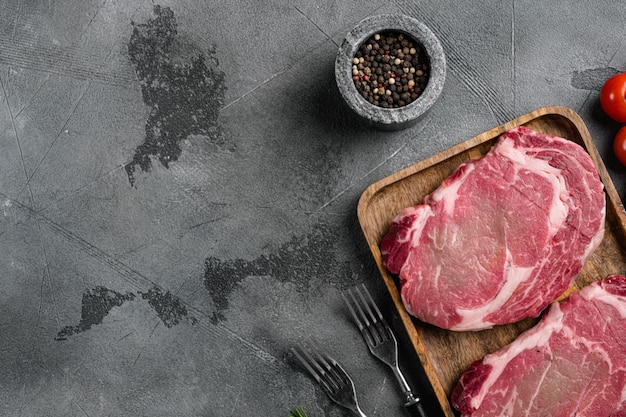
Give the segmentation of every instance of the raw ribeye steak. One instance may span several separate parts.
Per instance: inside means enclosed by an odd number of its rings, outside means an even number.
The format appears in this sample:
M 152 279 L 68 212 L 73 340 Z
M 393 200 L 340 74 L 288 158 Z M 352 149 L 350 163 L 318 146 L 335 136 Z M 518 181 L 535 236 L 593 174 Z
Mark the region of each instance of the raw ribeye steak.
M 419 205 L 406 208 L 395 217 L 380 245 L 384 264 L 391 273 L 399 275 L 402 298 L 407 311 L 421 320 L 443 328 L 455 330 L 479 330 L 538 316 L 543 309 L 565 291 L 604 236 L 605 200 L 603 187 L 591 158 L 581 146 L 569 140 L 537 132 L 524 127 L 517 127 L 502 134 L 492 149 L 482 158 L 465 162 Z
M 507 416 L 562 417 L 626 417 L 626 276 L 614 275 L 596 282 L 571 295 L 567 301 L 553 303 L 536 326 L 521 334 L 513 343 L 475 363 L 463 374 L 451 397 L 453 406 L 461 412 L 463 417 Z

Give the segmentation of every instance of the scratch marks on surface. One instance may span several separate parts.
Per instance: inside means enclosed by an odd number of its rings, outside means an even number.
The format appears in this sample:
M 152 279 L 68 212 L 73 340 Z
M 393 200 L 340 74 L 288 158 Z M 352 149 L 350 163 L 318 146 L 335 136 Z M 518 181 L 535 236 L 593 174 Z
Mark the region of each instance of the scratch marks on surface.
M 12 32 L 11 41 L 14 41 L 21 14 L 21 10 L 22 2 L 23 1 L 19 0 L 17 5 L 17 9 L 15 13 L 15 19 L 13 23 L 13 28 Z
M 42 39 L 38 31 L 31 28 L 41 22 L 29 21 L 27 14 L 22 13 L 22 1 L 18 1 L 16 7 L 8 7 L 2 2 L 3 13 L 0 18 L 6 26 L 11 25 L 11 34 L 0 38 L 0 63 L 20 68 L 73 77 L 77 79 L 103 82 L 113 86 L 128 88 L 137 84 L 133 73 L 125 66 L 118 66 L 110 68 L 108 58 L 94 50 L 93 45 L 88 48 L 79 42 L 69 45 L 62 46 L 55 44 L 48 38 Z M 83 32 L 82 37 L 106 2 L 104 2 L 95 13 Z M 14 16 L 9 23 L 7 16 Z
M 214 304 L 214 311 L 210 319 L 215 324 L 225 320 L 224 312 L 229 308 L 229 298 L 232 292 L 236 290 L 244 279 L 251 276 L 270 276 L 280 282 L 291 282 L 295 284 L 297 291 L 305 291 L 308 287 L 312 276 L 329 283 L 338 278 L 342 285 L 351 285 L 346 278 L 352 276 L 350 264 L 336 259 L 334 251 L 338 238 L 337 232 L 329 226 L 320 224 L 312 229 L 310 233 L 304 236 L 296 236 L 267 255 L 262 255 L 251 261 L 240 259 L 228 260 L 224 261 L 214 257 L 210 257 L 205 260 L 204 284 L 208 291 Z M 329 273 L 327 265 L 334 265 L 334 273 Z
M 12 127 L 19 152 L 22 164 L 23 171 L 26 179 L 28 179 L 28 175 L 24 158 L 22 149 L 17 131 L 15 124 L 15 118 L 12 112 L 9 101 L 8 96 L 5 85 L 5 81 L 0 76 L 0 85 L 2 89 L 4 99 L 11 121 Z
M 389 161 L 405 148 L 408 145 L 409 141 L 405 141 L 402 145 L 386 158 L 363 175 L 356 180 L 351 182 L 348 186 L 335 195 L 321 206 L 317 210 L 318 212 L 323 210 L 331 204 L 342 195 L 349 190 L 356 184 L 360 181 L 367 177 Z
M 147 277 L 112 257 L 97 247 L 21 202 L 12 199 L 0 190 L 0 200 L 5 200 L 5 205 L 10 204 L 26 214 L 34 221 L 38 222 L 65 240 L 68 246 L 78 250 L 90 256 L 92 260 L 100 263 L 114 273 L 121 279 L 136 289 L 135 294 L 143 293 L 144 288 L 159 287 Z M 250 354 L 263 362 L 268 366 L 279 370 L 286 366 L 284 361 L 238 334 L 222 324 L 210 323 L 204 312 L 180 300 L 181 304 L 184 304 L 188 312 L 188 320 L 198 328 L 214 337 L 227 341 L 244 349 Z
M 53 201 L 49 204 L 45 206 L 40 207 L 39 211 L 43 212 L 73 197 L 77 194 L 84 190 L 90 188 L 94 184 L 100 181 L 104 178 L 109 176 L 116 171 L 123 169 L 125 165 L 120 165 L 93 177 L 92 181 L 89 181 L 73 190 L 57 200 Z
M 222 107 L 222 110 L 225 110 L 235 104 L 239 102 L 264 86 L 270 82 L 275 78 L 290 70 L 291 66 L 283 69 L 273 74 L 262 82 L 251 89 L 247 91 L 243 94 Z
M 60 325 L 60 321 L 54 286 L 53 287 L 52 277 L 50 273 L 49 262 L 47 253 L 45 245 L 41 241 L 42 250 L 44 261 L 44 267 L 43 280 L 47 281 L 53 307 L 54 311 L 54 315 L 56 316 L 57 325 Z M 41 234 L 41 225 L 37 224 L 38 228 Z M 43 281 L 42 286 L 43 288 Z M 42 293 L 43 296 L 43 290 Z
M 26 179 L 25 184 L 28 189 L 28 194 L 32 203 L 35 207 L 35 201 L 33 193 L 28 181 L 28 169 L 27 171 L 24 155 L 15 123 L 15 117 L 12 112 L 9 100 L 4 81 L 3 81 L 1 76 L 0 79 L 0 84 L 2 88 L 4 98 L 11 121 L 11 126 L 14 133 L 15 140 L 17 145 L 22 167 Z M 25 188 L 23 186 L 19 193 Z
M 466 85 L 467 89 L 484 102 L 498 123 L 503 123 L 515 117 L 514 109 L 509 101 L 503 100 L 503 96 L 485 76 L 480 70 L 480 64 L 473 61 L 471 55 L 465 54 L 463 48 L 454 42 L 454 36 L 455 28 L 448 26 L 449 19 L 432 19 L 425 22 L 437 35 L 445 51 L 447 64 L 451 72 L 455 72 L 462 83 Z M 422 11 L 416 2 L 409 0 L 398 0 L 398 7 L 410 15 L 417 17 L 420 21 L 430 14 Z
M 202 135 L 215 145 L 224 145 L 218 120 L 220 110 L 223 105 L 226 87 L 224 72 L 219 70 L 214 48 L 203 53 L 199 53 L 190 45 L 181 42 L 178 36 L 178 26 L 173 11 L 169 8 L 156 5 L 154 9 L 155 17 L 142 24 L 133 24 L 133 30 L 128 47 L 129 56 L 141 85 L 144 103 L 150 108 L 150 113 L 146 122 L 144 142 L 137 147 L 131 161 L 125 167 L 130 184 L 135 185 L 135 173 L 137 168 L 146 173 L 152 168 L 152 158 L 156 158 L 163 167 L 167 168 L 171 162 L 177 161 L 181 153 L 180 142 L 191 135 Z
M 96 18 L 101 11 L 104 7 L 107 1 L 108 0 L 104 0 L 98 7 L 83 30 L 78 38 L 77 44 L 78 43 L 80 43 Z
M 72 400 L 72 404 L 74 404 L 80 411 L 84 416 L 89 417 L 91 416 L 80 406 L 80 404 L 74 400 Z
M 31 173 L 27 176 L 27 180 L 22 189 L 22 191 L 25 187 L 29 186 L 31 181 L 45 160 L 48 156 L 51 150 L 55 145 L 60 137 L 66 130 L 67 126 L 70 121 L 72 117 L 76 112 L 85 95 L 91 84 L 91 82 L 87 82 L 76 102 L 66 118 L 63 124 L 46 150 L 44 154 L 40 159 L 37 164 L 33 169 Z
M 138 295 L 156 312 L 157 316 L 166 327 L 170 328 L 178 324 L 184 319 L 188 317 L 188 311 L 181 301 L 168 291 L 164 292 L 156 286 L 145 292 L 138 291 L 137 293 L 128 292 L 124 294 L 108 289 L 102 286 L 97 287 L 83 294 L 82 300 L 81 317 L 79 325 L 67 326 L 57 333 L 55 340 L 65 340 L 72 335 L 89 330 L 95 325 L 100 325 L 113 308 L 118 307 L 127 302 L 136 300 Z M 189 317 L 190 323 L 194 324 L 198 321 L 193 317 Z
M 30 104 L 33 100 L 39 93 L 49 81 L 51 75 L 48 73 L 40 84 L 37 88 L 24 104 L 18 110 L 12 118 L 17 119 L 25 109 L 29 107 Z M 12 67 L 7 67 L 7 79 L 10 78 L 8 74 L 12 71 Z
M 415 137 L 415 132 L 412 132 L 408 137 L 399 147 L 383 160 L 357 179 L 353 181 L 345 188 L 335 195 L 316 210 L 318 212 L 323 210 L 331 204 L 342 195 L 349 190 L 359 182 L 366 178 L 373 173 L 383 166 L 401 152 L 411 141 Z M 424 130 L 430 123 L 431 119 L 430 119 L 421 127 L 420 132 Z
M 117 273 L 124 280 L 137 288 L 151 287 L 147 292 L 139 290 L 134 293 L 121 294 L 103 287 L 98 287 L 83 294 L 81 314 L 81 319 L 78 325 L 67 326 L 57 333 L 56 340 L 65 340 L 69 336 L 90 329 L 93 325 L 100 324 L 112 308 L 121 306 L 125 302 L 135 300 L 136 295 L 140 295 L 142 300 L 146 300 L 166 327 L 171 327 L 179 323 L 186 317 L 194 325 L 197 321 L 180 299 L 161 289 L 145 277 L 122 263 L 112 258 L 98 248 L 24 204 L 14 200 L 0 192 L 0 197 L 10 201 L 12 205 L 28 214 L 32 219 L 38 222 L 40 228 L 45 226 L 68 242 Z M 45 275 L 42 279 L 42 292 L 44 284 Z
M 0 197 L 7 200 L 11 201 L 12 205 L 21 210 L 31 218 L 66 240 L 69 244 L 77 248 L 103 264 L 116 273 L 123 279 L 137 288 L 144 288 L 148 285 L 156 285 L 147 278 L 121 262 L 118 261 L 94 245 L 48 218 L 44 216 L 39 212 L 24 204 L 16 200 L 11 199 L 0 191 Z
M 44 290 L 46 278 L 46 274 L 45 270 L 42 274 L 40 288 L 39 301 L 37 319 L 37 325 L 40 322 L 42 314 L 44 295 Z
M 241 396 L 241 389 L 238 389 L 237 395 L 234 402 L 230 415 L 233 416 L 235 415 L 236 409 L 238 405 L 240 396 Z
M 315 22 L 312 19 L 296 6 L 293 6 L 295 10 L 299 13 L 312 24 L 330 41 L 337 47 L 339 47 L 339 45 Z
M 135 367 L 137 363 L 141 357 L 149 340 L 151 339 L 160 323 L 158 321 L 152 328 L 150 333 L 148 337 L 145 341 L 142 347 L 136 356 L 132 366 Z
M 374 407 L 374 411 L 375 415 L 378 409 L 381 398 L 383 398 L 384 391 L 387 384 L 387 377 L 384 377 L 380 386 L 377 393 L 375 402 Z

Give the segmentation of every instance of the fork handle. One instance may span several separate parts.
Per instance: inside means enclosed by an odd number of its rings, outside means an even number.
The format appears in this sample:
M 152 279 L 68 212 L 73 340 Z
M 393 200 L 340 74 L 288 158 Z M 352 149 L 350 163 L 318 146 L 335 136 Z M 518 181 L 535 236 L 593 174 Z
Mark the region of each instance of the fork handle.
M 356 412 L 355 410 L 355 415 L 359 416 L 360 417 L 367 417 L 361 410 L 357 408 Z
M 428 417 L 423 407 L 422 401 L 419 400 L 411 404 L 408 404 L 405 406 L 409 413 L 412 417 Z

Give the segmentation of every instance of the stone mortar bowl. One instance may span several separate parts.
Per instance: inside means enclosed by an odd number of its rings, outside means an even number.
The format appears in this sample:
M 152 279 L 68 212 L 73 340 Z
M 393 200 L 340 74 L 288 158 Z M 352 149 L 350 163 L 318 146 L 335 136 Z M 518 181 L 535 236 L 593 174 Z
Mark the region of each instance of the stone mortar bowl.
M 433 32 L 421 22 L 409 16 L 398 14 L 386 14 L 366 18 L 359 23 L 347 34 L 338 51 L 335 63 L 335 76 L 339 91 L 350 108 L 367 123 L 382 130 L 397 130 L 409 127 L 418 121 L 425 112 L 430 109 L 438 98 L 443 88 L 446 72 L 446 61 L 443 49 L 439 41 Z M 404 33 L 422 45 L 428 57 L 430 73 L 426 88 L 416 100 L 402 107 L 394 108 L 385 108 L 374 105 L 361 96 L 356 87 L 352 78 L 352 61 L 361 44 L 368 40 L 373 34 L 390 31 Z

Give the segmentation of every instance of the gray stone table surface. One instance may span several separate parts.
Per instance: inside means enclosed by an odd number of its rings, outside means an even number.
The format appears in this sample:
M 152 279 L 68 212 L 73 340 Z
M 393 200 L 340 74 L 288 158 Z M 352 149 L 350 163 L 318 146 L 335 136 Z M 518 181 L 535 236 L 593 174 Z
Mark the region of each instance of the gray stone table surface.
M 0 416 L 287 416 L 289 409 L 300 405 L 312 416 L 345 416 L 294 362 L 288 348 L 312 336 L 343 363 L 355 378 L 362 408 L 370 416 L 405 415 L 393 375 L 370 355 L 342 305 L 341 291 L 357 283 L 366 283 L 397 330 L 403 347 L 402 364 L 414 386 L 424 388 L 422 375 L 365 244 L 356 216 L 357 199 L 368 185 L 404 167 L 516 117 L 546 105 L 566 105 L 581 114 L 623 199 L 626 195 L 625 170 L 612 155 L 611 140 L 620 125 L 610 121 L 599 108 L 599 88 L 610 75 L 626 69 L 626 9 L 613 1 L 551 1 L 528 0 L 476 1 L 322 1 L 60 0 L 40 1 L 0 0 L 0 205 Z M 427 115 L 407 131 L 381 132 L 358 125 L 341 101 L 334 80 L 334 58 L 343 36 L 362 18 L 383 13 L 403 13 L 423 21 L 439 38 L 447 56 L 447 77 L 442 95 Z M 425 388 L 426 403 L 433 401 Z

